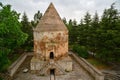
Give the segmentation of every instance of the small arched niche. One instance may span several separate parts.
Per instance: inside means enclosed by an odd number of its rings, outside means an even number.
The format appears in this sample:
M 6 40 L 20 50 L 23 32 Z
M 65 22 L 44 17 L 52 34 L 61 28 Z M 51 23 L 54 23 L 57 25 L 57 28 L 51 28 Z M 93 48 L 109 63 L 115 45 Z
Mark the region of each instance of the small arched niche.
M 50 69 L 50 75 L 55 75 L 55 69 Z
M 54 59 L 54 53 L 52 52 L 50 52 L 50 59 Z

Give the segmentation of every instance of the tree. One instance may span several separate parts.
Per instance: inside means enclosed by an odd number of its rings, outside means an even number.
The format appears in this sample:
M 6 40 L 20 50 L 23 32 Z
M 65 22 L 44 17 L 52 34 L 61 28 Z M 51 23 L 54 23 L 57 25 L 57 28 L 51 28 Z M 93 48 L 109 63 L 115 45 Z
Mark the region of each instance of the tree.
M 21 28 L 24 33 L 28 34 L 28 37 L 26 41 L 22 46 L 22 48 L 23 48 L 29 51 L 30 50 L 33 48 L 33 31 L 32 26 L 28 20 L 28 18 L 25 12 L 23 13 L 25 14 L 23 14 L 21 22 L 22 26 Z
M 85 25 L 83 23 L 83 19 L 81 19 L 80 22 L 80 26 L 81 26 Z
M 77 22 L 75 18 L 72 23 L 73 26 L 77 26 Z
M 71 18 L 68 22 L 68 26 L 67 26 L 69 30 L 70 31 L 71 31 L 73 24 L 72 26 L 72 22 Z
M 34 16 L 34 21 L 32 21 L 33 27 L 37 27 L 36 26 L 41 18 L 42 17 L 42 13 L 38 10 L 37 14 L 36 12 Z
M 92 19 L 91 20 L 91 16 L 88 11 L 87 13 L 86 11 L 86 15 L 84 17 L 84 23 L 86 27 L 90 27 Z
M 85 44 L 84 39 L 85 39 L 83 35 L 84 35 L 84 28 L 85 30 L 83 19 L 82 20 L 81 18 L 80 23 L 78 26 L 78 34 L 79 38 L 78 42 L 80 45 L 84 45 L 85 47 L 84 42 Z
M 99 28 L 100 24 L 99 26 L 99 17 L 97 12 L 96 11 L 94 17 L 93 15 L 92 23 L 92 27 L 95 29 Z
M 5 6 L 0 3 L 0 8 L 1 6 L 0 11 L 0 62 L 1 60 L 0 65 L 0 71 L 4 70 L 4 68 L 5 70 L 7 66 L 10 61 L 8 58 L 8 54 L 12 53 L 14 50 L 15 49 L 19 47 L 20 47 L 20 45 L 24 43 L 27 38 L 28 35 L 22 32 L 20 28 L 21 26 L 21 25 L 18 19 L 19 19 L 19 15 L 21 15 L 16 12 L 17 11 L 11 10 L 11 6 L 9 5 L 5 5 Z
M 70 45 L 77 43 L 78 32 L 77 27 L 77 21 L 76 20 L 72 21 L 70 18 L 68 25 L 67 24 L 69 31 L 69 44 L 72 44 Z
M 120 56 L 120 45 L 119 47 L 120 43 L 119 41 L 120 39 L 120 33 L 119 20 L 119 16 L 120 16 L 118 11 L 119 10 L 115 9 L 114 4 L 114 2 L 109 9 L 105 9 L 103 14 L 102 17 L 100 24 L 100 29 L 96 32 L 100 35 L 98 35 L 98 39 L 99 43 L 97 44 L 100 46 L 97 46 L 99 50 L 97 50 L 98 55 L 97 53 L 96 55 L 97 57 L 106 62 L 115 61 L 120 61 L 119 57 L 117 56 Z
M 95 12 L 95 14 L 92 19 L 90 30 L 90 38 L 89 43 L 90 41 L 89 47 L 90 45 L 90 51 L 95 52 L 97 50 L 97 46 L 96 48 L 98 41 L 97 35 L 98 36 L 100 35 L 96 33 L 98 32 L 97 31 L 100 27 L 99 21 L 99 17 L 97 12 Z M 99 45 L 98 44 L 98 46 L 99 46 Z
M 91 24 L 91 20 L 92 22 L 91 16 L 88 11 L 87 13 L 86 11 L 86 16 L 85 14 L 83 21 L 84 19 L 84 26 L 81 26 L 82 31 L 81 32 L 82 35 L 81 36 L 80 41 L 84 41 L 80 44 L 85 45 L 88 47 L 89 47 L 90 41 L 89 43 L 90 38 L 90 36 L 91 30 L 90 32 Z
M 62 19 L 64 24 L 67 25 L 67 21 L 65 17 Z

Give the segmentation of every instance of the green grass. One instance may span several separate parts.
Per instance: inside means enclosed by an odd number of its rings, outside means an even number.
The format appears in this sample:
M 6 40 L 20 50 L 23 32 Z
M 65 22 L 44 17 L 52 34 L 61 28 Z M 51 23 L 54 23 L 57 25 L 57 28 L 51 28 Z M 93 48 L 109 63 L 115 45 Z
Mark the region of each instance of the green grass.
M 99 69 L 100 70 L 110 68 L 110 66 L 104 63 L 103 63 L 100 61 L 96 59 L 91 57 L 91 58 L 86 59 L 87 61 L 95 67 Z

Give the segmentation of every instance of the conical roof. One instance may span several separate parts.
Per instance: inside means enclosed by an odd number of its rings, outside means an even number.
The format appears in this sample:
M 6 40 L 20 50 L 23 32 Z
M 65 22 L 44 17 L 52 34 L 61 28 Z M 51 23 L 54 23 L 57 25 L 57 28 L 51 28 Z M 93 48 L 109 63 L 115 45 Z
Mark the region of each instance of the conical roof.
M 51 2 L 50 4 L 43 16 L 39 22 L 36 28 L 34 29 L 37 31 L 66 31 L 67 29 L 67 28 L 61 19 L 54 6 Z

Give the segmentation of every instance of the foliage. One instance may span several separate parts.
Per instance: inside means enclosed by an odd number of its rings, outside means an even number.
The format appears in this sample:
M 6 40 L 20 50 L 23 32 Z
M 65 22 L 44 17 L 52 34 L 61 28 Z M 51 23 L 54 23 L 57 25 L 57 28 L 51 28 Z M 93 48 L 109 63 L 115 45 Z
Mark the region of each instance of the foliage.
M 78 37 L 78 28 L 76 20 L 72 21 L 70 18 L 68 25 L 67 23 L 67 27 L 69 30 L 69 44 L 71 45 L 75 43 L 77 43 Z
M 11 6 L 9 5 L 5 5 L 5 6 L 0 3 L 1 4 L 0 7 L 1 7 L 0 10 L 0 62 L 1 60 L 0 65 L 0 69 L 1 71 L 5 69 L 7 64 L 9 63 L 8 54 L 13 52 L 14 50 L 15 49 L 19 47 L 20 47 L 20 45 L 24 43 L 27 38 L 27 34 L 23 33 L 20 28 L 21 26 L 20 22 L 18 21 L 19 17 L 19 15 L 16 11 L 12 10 L 11 11 Z
M 67 22 L 65 17 L 62 19 L 64 24 L 65 24 L 66 26 Z
M 69 44 L 72 45 L 73 45 L 73 50 L 81 56 L 85 58 L 89 57 L 88 56 L 87 50 L 95 53 L 95 57 L 105 62 L 120 62 L 120 20 L 120 12 L 119 10 L 115 8 L 114 3 L 110 6 L 110 8 L 104 10 L 104 11 L 101 18 L 99 17 L 97 11 L 93 17 L 91 17 L 91 15 L 88 11 L 85 15 L 83 19 L 82 18 L 80 22 L 79 25 L 75 19 L 74 20 L 70 19 L 67 23 L 66 18 L 63 18 L 63 21 L 69 30 Z M 34 20 L 30 22 L 29 21 L 27 16 L 24 12 L 21 23 L 19 21 L 19 15 L 16 11 L 12 10 L 10 5 L 5 5 L 5 6 L 0 3 L 0 62 L 0 71 L 4 71 L 6 67 L 10 64 L 10 60 L 8 59 L 8 55 L 14 51 L 16 49 L 20 47 L 27 49 L 27 50 L 33 47 L 33 33 L 32 28 L 36 27 L 36 26 L 41 18 L 42 16 L 42 14 L 39 10 L 34 16 Z M 28 36 L 28 40 L 27 38 Z
M 100 70 L 106 69 L 110 68 L 110 66 L 104 63 L 99 60 L 96 59 L 92 57 L 88 57 L 90 58 L 86 59 L 87 61 Z
M 71 18 L 67 24 L 67 26 L 69 30 L 69 44 L 72 45 L 73 45 L 77 43 L 78 45 L 85 46 L 88 50 L 93 52 L 94 54 L 95 52 L 95 57 L 105 62 L 119 62 L 120 60 L 120 29 L 120 16 L 119 12 L 120 13 L 114 6 L 115 4 L 113 3 L 110 8 L 104 10 L 102 17 L 100 19 L 96 11 L 95 15 L 91 18 L 91 16 L 89 12 L 88 11 L 85 15 L 83 19 L 81 19 L 80 24 L 75 25 L 74 27 L 73 23 L 72 19 L 71 21 Z
M 99 53 L 95 55 L 97 56 L 95 57 L 102 58 L 102 60 L 106 62 L 115 61 L 119 61 L 120 59 L 117 57 L 120 56 L 120 42 L 117 40 L 120 40 L 120 31 L 119 27 L 120 29 L 119 16 L 120 16 L 118 10 L 114 8 L 114 4 L 113 3 L 109 9 L 105 9 L 104 12 L 102 16 L 102 18 L 100 22 L 100 27 L 98 31 L 97 29 L 97 34 L 99 34 L 97 40 L 101 43 L 96 43 L 98 44 L 97 47 L 98 48 L 97 53 Z
M 81 28 L 78 28 L 82 31 L 78 33 L 80 33 L 79 38 L 80 36 L 80 40 L 78 40 L 83 42 L 79 42 L 80 44 L 85 45 L 87 46 L 85 47 L 89 47 L 91 38 L 90 39 L 91 35 L 92 31 L 91 33 L 91 26 L 92 28 L 91 24 L 91 20 L 92 22 L 91 16 L 89 12 L 86 12 L 86 16 L 85 14 L 83 21 L 84 23 L 85 24 L 79 27 Z
M 80 56 L 84 58 L 88 58 L 89 56 L 88 52 L 87 51 L 84 46 L 81 46 L 76 44 L 76 45 L 73 46 L 73 51 L 75 52 Z
M 34 21 L 31 21 L 32 26 L 35 27 L 36 27 L 39 21 L 42 17 L 42 13 L 38 10 L 37 14 L 36 12 L 34 16 Z
M 5 49 L 1 49 L 0 52 L 0 62 L 1 60 L 0 65 L 0 72 L 1 72 L 5 71 L 8 66 L 9 66 L 10 62 L 8 58 L 8 56 L 7 56 L 10 51 L 11 50 Z
M 0 76 L 0 80 L 3 80 L 2 76 L 1 78 Z
M 22 17 L 21 24 L 22 24 L 21 28 L 24 33 L 28 34 L 28 37 L 26 41 L 22 46 L 23 49 L 29 51 L 33 48 L 33 31 L 31 23 L 28 21 L 28 18 L 25 12 Z

